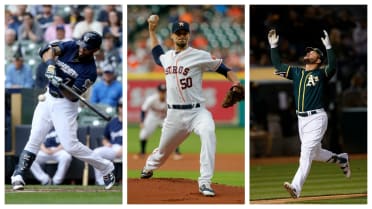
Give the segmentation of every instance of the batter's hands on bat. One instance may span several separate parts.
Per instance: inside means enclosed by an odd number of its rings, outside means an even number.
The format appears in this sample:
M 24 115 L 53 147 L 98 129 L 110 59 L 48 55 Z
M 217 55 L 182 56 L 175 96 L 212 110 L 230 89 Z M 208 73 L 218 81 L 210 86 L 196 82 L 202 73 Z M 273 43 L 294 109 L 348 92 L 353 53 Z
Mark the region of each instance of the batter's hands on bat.
M 268 40 L 271 47 L 272 48 L 276 48 L 278 45 L 279 39 L 279 35 L 276 34 L 276 30 L 275 29 L 271 29 L 268 34 Z
M 330 40 L 327 32 L 325 31 L 327 30 L 323 30 L 325 37 L 323 37 L 325 38 L 321 37 L 321 42 L 322 40 L 323 44 L 327 50 L 332 48 Z
M 53 76 L 50 80 L 51 84 L 56 87 L 59 87 L 61 84 L 63 80 L 63 79 L 57 76 Z
M 157 15 L 152 15 L 147 19 L 149 26 L 149 30 L 151 31 L 155 31 L 158 24 L 159 18 L 159 16 Z

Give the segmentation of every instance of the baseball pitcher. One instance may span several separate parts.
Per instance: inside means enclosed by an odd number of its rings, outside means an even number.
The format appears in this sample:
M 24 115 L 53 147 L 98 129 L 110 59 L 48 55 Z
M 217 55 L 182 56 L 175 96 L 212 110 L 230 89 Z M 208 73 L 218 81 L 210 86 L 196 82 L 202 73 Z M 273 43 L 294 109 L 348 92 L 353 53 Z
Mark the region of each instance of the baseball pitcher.
M 323 95 L 323 91 L 329 80 L 336 73 L 335 59 L 335 55 L 330 42 L 327 32 L 323 31 L 325 36 L 320 39 L 326 48 L 328 63 L 325 67 L 321 67 L 325 57 L 321 49 L 310 47 L 306 47 L 306 54 L 304 58 L 305 67 L 299 67 L 281 63 L 278 48 L 279 37 L 276 33 L 276 29 L 271 29 L 268 34 L 268 39 L 271 49 L 271 60 L 276 70 L 275 73 L 293 81 L 293 88 L 295 100 L 296 110 L 298 118 L 298 127 L 301 144 L 301 151 L 298 169 L 291 183 L 285 181 L 284 187 L 294 199 L 300 197 L 301 192 L 306 179 L 310 171 L 311 165 L 313 160 L 338 164 L 347 178 L 349 178 L 351 174 L 348 155 L 347 153 L 335 154 L 321 147 L 321 142 L 326 131 L 328 120 L 327 114 L 324 109 Z
M 190 28 L 188 23 L 181 21 L 173 23 L 171 38 L 174 43 L 174 49 L 164 52 L 158 41 L 155 31 L 157 27 L 159 18 L 157 15 L 153 15 L 148 18 L 150 36 L 153 56 L 156 63 L 164 68 L 167 92 L 167 103 L 168 111 L 163 126 L 159 145 L 148 158 L 144 167 L 141 173 L 141 178 L 150 178 L 153 174 L 153 170 L 158 169 L 166 160 L 169 156 L 187 137 L 192 131 L 196 134 L 200 136 L 201 145 L 200 162 L 200 176 L 198 180 L 199 192 L 205 196 L 215 196 L 215 192 L 211 186 L 211 181 L 214 171 L 216 145 L 215 126 L 211 113 L 205 108 L 205 99 L 202 92 L 202 76 L 204 71 L 214 71 L 223 75 L 236 86 L 241 86 L 235 73 L 228 68 L 222 63 L 222 59 L 216 59 L 212 57 L 210 53 L 190 47 L 188 43 L 190 39 Z

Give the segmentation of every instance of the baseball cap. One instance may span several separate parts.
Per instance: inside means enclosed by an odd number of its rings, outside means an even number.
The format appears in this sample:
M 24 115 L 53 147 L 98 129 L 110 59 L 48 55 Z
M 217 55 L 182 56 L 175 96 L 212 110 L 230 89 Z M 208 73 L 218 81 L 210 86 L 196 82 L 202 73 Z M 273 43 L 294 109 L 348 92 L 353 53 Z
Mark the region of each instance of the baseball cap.
M 310 47 L 306 47 L 305 51 L 307 52 L 314 51 L 318 54 L 322 62 L 324 59 L 324 55 L 322 51 L 318 48 Z
M 115 71 L 114 67 L 110 64 L 107 64 L 103 66 L 102 69 L 104 73 L 114 73 Z
M 22 53 L 18 50 L 14 53 L 13 57 L 16 61 L 17 60 L 23 59 Z
M 120 97 L 120 99 L 118 101 L 117 106 L 122 106 L 123 105 L 122 101 L 122 97 Z
M 57 25 L 56 28 L 56 30 L 65 30 L 64 25 Z
M 159 84 L 157 88 L 159 90 L 157 91 L 164 92 L 166 91 L 166 85 L 164 84 Z
M 189 25 L 187 22 L 181 21 L 177 21 L 179 22 L 174 22 L 172 26 L 172 33 L 175 33 L 180 30 L 185 30 L 186 32 L 190 32 Z

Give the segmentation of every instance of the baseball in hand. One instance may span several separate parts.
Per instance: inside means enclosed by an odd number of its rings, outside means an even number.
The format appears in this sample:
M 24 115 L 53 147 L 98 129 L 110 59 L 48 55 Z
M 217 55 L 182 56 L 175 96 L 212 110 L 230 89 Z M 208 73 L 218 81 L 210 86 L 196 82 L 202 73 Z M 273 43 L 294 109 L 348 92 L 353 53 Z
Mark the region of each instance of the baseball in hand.
M 38 97 L 38 99 L 40 102 L 45 101 L 46 98 L 44 94 L 40 94 Z
M 148 18 L 148 22 L 155 23 L 159 20 L 159 16 L 157 15 L 152 15 Z

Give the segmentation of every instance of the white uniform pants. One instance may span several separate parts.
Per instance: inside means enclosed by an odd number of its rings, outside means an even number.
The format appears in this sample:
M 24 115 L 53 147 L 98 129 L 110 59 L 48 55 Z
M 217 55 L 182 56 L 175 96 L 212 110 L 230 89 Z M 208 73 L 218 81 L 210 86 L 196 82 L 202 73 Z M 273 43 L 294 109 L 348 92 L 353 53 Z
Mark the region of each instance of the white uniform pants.
M 167 116 L 164 122 L 159 145 L 148 158 L 144 169 L 148 171 L 158 169 L 166 160 L 169 156 L 186 138 L 193 130 L 195 134 L 200 136 L 201 143 L 200 162 L 200 176 L 198 180 L 199 186 L 203 184 L 210 184 L 214 173 L 215 155 L 216 146 L 215 125 L 211 113 L 203 107 L 188 110 L 168 109 Z
M 310 171 L 313 160 L 325 162 L 331 158 L 335 154 L 327 150 L 321 148 L 321 142 L 326 131 L 328 122 L 328 118 L 326 112 L 322 111 L 322 112 L 312 115 L 305 117 L 298 116 L 298 124 L 299 132 L 301 143 L 301 152 L 299 162 L 299 167 L 292 181 L 292 185 L 300 195 L 304 183 Z
M 113 163 L 94 154 L 92 150 L 80 142 L 77 137 L 77 131 L 78 125 L 76 120 L 78 112 L 78 102 L 72 102 L 65 98 L 56 98 L 47 93 L 45 101 L 39 102 L 35 109 L 32 121 L 31 133 L 30 134 L 29 139 L 25 147 L 26 150 L 35 154 L 39 151 L 41 145 L 50 129 L 54 126 L 57 134 L 64 149 L 73 156 L 88 163 L 98 170 L 104 175 L 106 175 L 115 169 Z
M 118 144 L 114 144 L 110 147 L 104 146 L 94 149 L 93 152 L 97 155 L 105 159 L 112 161 L 115 159 L 116 159 L 116 154 L 118 153 L 122 146 Z M 103 177 L 102 173 L 98 170 L 94 168 L 95 176 L 96 183 L 99 185 L 104 185 Z
M 44 164 L 48 161 L 57 161 L 58 165 L 55 174 L 52 178 L 53 185 L 54 184 L 61 184 L 63 181 L 66 173 L 69 168 L 72 159 L 71 155 L 64 150 L 59 150 L 59 151 L 50 155 L 42 151 L 39 151 L 34 162 L 30 168 L 35 178 L 43 184 L 47 184 L 49 180 L 49 176 L 46 172 L 45 173 L 41 167 Z

